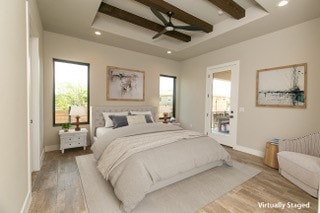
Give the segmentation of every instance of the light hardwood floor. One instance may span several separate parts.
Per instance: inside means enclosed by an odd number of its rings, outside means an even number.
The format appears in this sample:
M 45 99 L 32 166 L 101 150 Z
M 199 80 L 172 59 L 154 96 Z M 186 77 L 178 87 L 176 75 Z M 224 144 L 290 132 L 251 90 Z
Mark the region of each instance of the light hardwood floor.
M 280 175 L 278 171 L 263 164 L 263 158 L 258 157 L 234 150 L 230 148 L 225 149 L 231 154 L 232 158 L 238 161 L 252 166 L 262 171 L 262 172 L 218 199 L 215 201 L 209 204 L 199 211 L 199 213 L 224 212 L 238 212 L 236 213 L 245 212 L 291 212 L 317 212 L 318 206 L 318 200 L 309 195 Z M 276 208 L 259 208 L 258 204 L 259 202 L 270 203 L 280 203 L 287 204 L 288 202 L 296 204 L 301 204 L 310 202 L 310 208 L 301 209 L 287 208 L 282 209 Z
M 226 150 L 231 154 L 232 158 L 238 161 L 252 166 L 261 170 L 262 172 L 253 178 L 241 185 L 235 188 L 218 199 L 199 210 L 198 213 L 214 213 L 233 212 L 237 213 L 260 212 L 317 212 L 318 204 L 318 200 L 310 196 L 281 176 L 277 170 L 268 167 L 264 165 L 261 158 L 234 150 L 226 147 Z M 58 151 L 50 152 L 46 153 L 43 166 L 39 172 L 33 174 L 33 197 L 29 212 L 54 212 L 69 213 L 87 212 L 86 209 L 81 187 L 81 182 L 75 158 L 77 156 L 91 153 L 90 149 L 85 151 L 79 148 L 73 149 L 65 150 L 65 155 Z M 258 202 L 273 203 L 280 203 L 287 204 L 287 202 L 296 203 L 306 203 L 310 202 L 310 208 L 301 210 L 289 208 L 279 209 L 275 208 L 271 209 L 265 208 L 259 208 Z

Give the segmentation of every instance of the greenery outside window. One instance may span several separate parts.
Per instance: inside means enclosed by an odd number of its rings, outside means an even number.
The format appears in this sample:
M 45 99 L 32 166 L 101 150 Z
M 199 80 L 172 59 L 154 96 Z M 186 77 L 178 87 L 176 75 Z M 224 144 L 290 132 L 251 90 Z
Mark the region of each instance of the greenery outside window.
M 159 113 L 158 115 L 160 119 L 162 119 L 164 115 L 164 113 L 168 113 L 168 117 L 175 117 L 176 89 L 176 77 L 174 76 L 160 75 L 160 90 L 159 88 L 160 94 Z
M 89 70 L 90 65 L 87 63 L 76 62 L 57 59 L 53 59 L 53 125 L 55 126 L 60 125 L 64 123 L 70 123 L 74 124 L 76 122 L 75 117 L 68 116 L 72 105 L 73 106 L 79 106 L 84 108 L 85 114 L 80 117 L 80 124 L 89 124 Z

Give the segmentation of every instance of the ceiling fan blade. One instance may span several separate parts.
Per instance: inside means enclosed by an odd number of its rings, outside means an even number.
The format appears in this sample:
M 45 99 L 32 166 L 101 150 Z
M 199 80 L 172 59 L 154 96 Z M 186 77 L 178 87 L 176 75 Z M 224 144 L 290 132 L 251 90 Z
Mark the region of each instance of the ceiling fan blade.
M 152 39 L 156 39 L 157 38 L 168 31 L 166 29 L 165 27 L 163 30 L 158 33 L 154 36 L 153 35 Z
M 174 26 L 175 29 L 187 30 L 192 31 L 202 31 L 204 30 L 200 27 L 196 26 Z
M 155 15 L 162 21 L 165 26 L 166 24 L 167 26 L 168 22 L 163 16 L 160 12 L 153 7 L 150 7 L 151 10 L 154 14 Z

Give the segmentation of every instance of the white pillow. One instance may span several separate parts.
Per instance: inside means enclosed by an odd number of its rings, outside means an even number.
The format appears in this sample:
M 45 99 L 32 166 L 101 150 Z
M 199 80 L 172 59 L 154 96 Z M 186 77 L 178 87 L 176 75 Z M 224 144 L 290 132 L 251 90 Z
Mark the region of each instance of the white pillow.
M 150 115 L 152 122 L 154 122 L 154 119 L 151 111 L 130 111 L 130 114 L 135 115 Z
M 127 119 L 128 125 L 132 125 L 137 124 L 146 123 L 145 115 L 131 115 L 127 116 Z
M 111 119 L 108 117 L 111 115 L 127 115 L 130 113 L 127 111 L 123 111 L 125 112 L 104 112 L 102 113 L 105 121 L 105 127 L 113 127 L 113 123 Z

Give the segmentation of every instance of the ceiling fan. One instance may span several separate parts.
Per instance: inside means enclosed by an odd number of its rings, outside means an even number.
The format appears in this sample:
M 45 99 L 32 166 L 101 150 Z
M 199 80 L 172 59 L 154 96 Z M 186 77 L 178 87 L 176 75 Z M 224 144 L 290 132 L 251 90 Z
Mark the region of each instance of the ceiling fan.
M 203 31 L 203 29 L 201 27 L 189 25 L 190 26 L 175 26 L 171 21 L 171 19 L 174 14 L 172 11 L 169 11 L 166 13 L 169 19 L 168 22 L 161 13 L 153 7 L 150 7 L 151 10 L 157 18 L 159 18 L 164 25 L 164 29 L 158 33 L 154 36 L 153 35 L 152 39 L 156 39 L 157 38 L 163 34 L 169 31 L 173 31 L 177 29 L 183 30 L 194 31 Z

